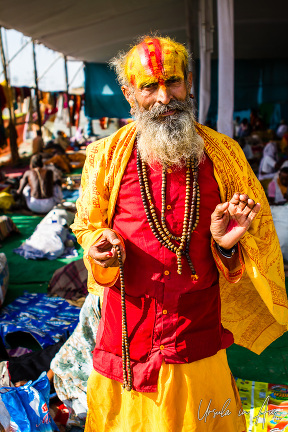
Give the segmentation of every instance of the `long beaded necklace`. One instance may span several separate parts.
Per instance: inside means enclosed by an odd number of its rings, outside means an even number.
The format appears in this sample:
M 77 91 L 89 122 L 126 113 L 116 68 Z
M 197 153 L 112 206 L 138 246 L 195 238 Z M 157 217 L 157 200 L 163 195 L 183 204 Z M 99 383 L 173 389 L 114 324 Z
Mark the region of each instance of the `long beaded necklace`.
M 128 391 L 132 391 L 132 377 L 130 357 L 129 341 L 128 337 L 127 322 L 126 310 L 125 295 L 125 290 L 124 273 L 122 257 L 121 251 L 119 245 L 114 245 L 117 253 L 120 273 L 120 279 L 121 301 L 122 328 L 122 357 L 123 379 L 123 383 L 122 387 Z
M 161 214 L 161 225 L 158 220 L 149 187 L 147 172 L 145 164 L 141 162 L 138 150 L 137 151 L 137 170 L 139 179 L 141 195 L 142 200 L 147 219 L 151 229 L 157 240 L 163 245 L 176 254 L 177 258 L 177 270 L 178 274 L 182 274 L 182 263 L 181 258 L 184 254 L 191 270 L 191 278 L 196 281 L 198 278 L 189 254 L 189 247 L 192 233 L 195 229 L 199 221 L 200 194 L 198 182 L 198 166 L 195 167 L 192 159 L 188 160 L 186 166 L 186 188 L 184 216 L 182 233 L 181 237 L 175 236 L 168 230 L 165 219 L 166 195 L 166 171 L 163 167 L 162 174 L 162 184 L 161 195 L 162 199 Z M 120 274 L 122 325 L 122 356 L 123 378 L 123 383 L 122 387 L 128 391 L 132 391 L 132 376 L 130 356 L 130 351 L 127 326 L 127 321 L 125 297 L 125 287 L 123 263 L 120 247 L 116 244 L 115 248 L 117 252 Z M 189 209 L 191 190 L 191 170 L 193 175 L 192 196 L 189 216 Z M 180 244 L 178 246 L 171 242 L 171 239 Z M 196 214 L 194 219 L 195 208 Z
M 141 196 L 144 208 L 149 225 L 156 239 L 164 246 L 176 254 L 177 260 L 177 273 L 182 275 L 182 255 L 185 255 L 191 271 L 191 276 L 192 280 L 197 280 L 198 278 L 189 254 L 189 247 L 192 234 L 198 224 L 199 220 L 200 194 L 198 182 L 198 165 L 195 166 L 193 159 L 187 160 L 186 167 L 186 185 L 185 204 L 183 226 L 181 237 L 175 236 L 167 229 L 165 218 L 166 196 L 166 171 L 163 167 L 162 174 L 162 185 L 161 196 L 162 200 L 161 211 L 161 223 L 159 222 L 152 199 L 151 193 L 149 187 L 146 165 L 141 160 L 138 149 L 137 151 L 137 170 L 139 179 Z M 190 205 L 191 185 L 191 170 L 193 175 L 192 196 Z M 178 245 L 172 242 L 173 239 Z

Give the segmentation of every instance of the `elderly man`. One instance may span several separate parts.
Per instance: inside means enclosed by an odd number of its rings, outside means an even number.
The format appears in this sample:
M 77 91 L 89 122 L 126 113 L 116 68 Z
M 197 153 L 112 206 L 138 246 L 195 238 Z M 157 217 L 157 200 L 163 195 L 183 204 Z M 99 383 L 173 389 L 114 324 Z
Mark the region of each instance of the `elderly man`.
M 85 431 L 177 432 L 182 431 L 242 432 L 246 430 L 239 396 L 227 362 L 225 349 L 235 342 L 259 353 L 275 339 L 285 332 L 288 318 L 282 256 L 265 195 L 238 144 L 228 137 L 196 123 L 189 91 L 192 77 L 187 68 L 187 53 L 185 47 L 167 38 L 145 36 L 126 54 L 121 54 L 113 60 L 123 92 L 130 105 L 136 120 L 109 137 L 89 145 L 82 177 L 82 194 L 77 203 L 77 213 L 72 228 L 84 250 L 84 260 L 88 270 L 88 291 L 102 296 L 102 314 L 93 355 L 93 371 L 88 382 L 88 414 Z

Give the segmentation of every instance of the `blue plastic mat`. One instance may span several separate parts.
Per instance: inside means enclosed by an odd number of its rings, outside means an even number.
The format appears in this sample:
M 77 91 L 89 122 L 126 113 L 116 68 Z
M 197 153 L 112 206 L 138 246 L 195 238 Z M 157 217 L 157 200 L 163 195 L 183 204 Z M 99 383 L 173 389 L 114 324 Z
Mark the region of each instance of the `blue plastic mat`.
M 67 337 L 72 333 L 78 323 L 79 319 L 80 308 L 71 305 L 64 299 L 57 297 L 49 297 L 45 294 L 41 293 L 31 293 L 25 292 L 24 295 L 18 298 L 1 310 L 0 317 L 0 334 L 7 348 L 11 348 L 7 339 L 7 335 L 11 336 L 14 332 L 20 332 L 29 333 L 39 344 L 43 348 L 58 342 L 62 336 Z

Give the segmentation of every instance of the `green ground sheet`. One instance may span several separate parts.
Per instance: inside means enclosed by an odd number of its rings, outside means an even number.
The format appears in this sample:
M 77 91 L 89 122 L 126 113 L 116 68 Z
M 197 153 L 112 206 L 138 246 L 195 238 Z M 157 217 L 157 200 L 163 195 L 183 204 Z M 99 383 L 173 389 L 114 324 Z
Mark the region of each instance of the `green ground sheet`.
M 80 256 L 71 258 L 60 258 L 53 260 L 41 259 L 43 260 L 28 260 L 12 251 L 21 245 L 26 239 L 32 235 L 36 227 L 40 222 L 43 217 L 37 216 L 27 216 L 20 214 L 6 213 L 13 221 L 20 231 L 20 234 L 13 233 L 2 242 L 2 246 L 0 252 L 4 252 L 7 258 L 9 270 L 9 284 L 4 305 L 8 304 L 23 293 L 25 291 L 46 293 L 48 285 L 52 277 L 55 270 L 75 260 L 83 258 L 83 250 L 80 245 L 76 242 L 76 248 Z

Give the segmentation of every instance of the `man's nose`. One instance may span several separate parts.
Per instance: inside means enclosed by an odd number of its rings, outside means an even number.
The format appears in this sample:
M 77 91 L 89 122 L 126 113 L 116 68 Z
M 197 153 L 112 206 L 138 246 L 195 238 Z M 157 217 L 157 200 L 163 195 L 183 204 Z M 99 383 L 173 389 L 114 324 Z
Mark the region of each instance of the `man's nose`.
M 157 98 L 157 102 L 159 102 L 163 104 L 168 104 L 170 101 L 172 96 L 170 91 L 169 88 L 167 88 L 165 84 L 160 84 L 158 88 Z

